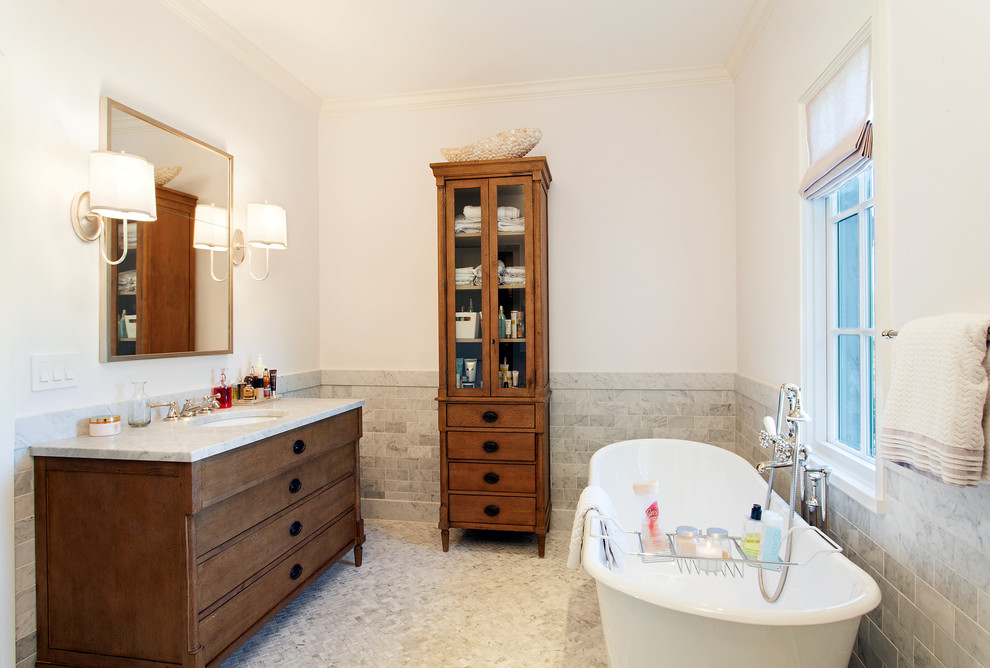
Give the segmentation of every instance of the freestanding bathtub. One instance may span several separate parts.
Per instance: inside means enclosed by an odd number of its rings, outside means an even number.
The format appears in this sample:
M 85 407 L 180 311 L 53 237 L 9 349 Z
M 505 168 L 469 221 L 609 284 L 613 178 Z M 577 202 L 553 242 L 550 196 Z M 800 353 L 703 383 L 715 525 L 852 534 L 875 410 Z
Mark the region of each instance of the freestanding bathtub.
M 741 566 L 742 577 L 681 572 L 675 562 L 645 563 L 640 557 L 623 555 L 624 571 L 606 567 L 602 540 L 594 538 L 599 526 L 593 510 L 585 518 L 582 564 L 596 582 L 609 663 L 612 668 L 637 668 L 656 665 L 749 668 L 847 668 L 861 617 L 880 603 L 880 590 L 870 576 L 838 552 L 813 554 L 828 547 L 826 541 L 812 531 L 795 531 L 791 560 L 802 565 L 790 567 L 782 594 L 774 604 L 766 602 L 760 591 L 757 567 Z M 660 512 L 665 531 L 673 532 L 677 525 L 690 524 L 704 531 L 710 525 L 724 528 L 737 537 L 753 503 L 763 503 L 767 484 L 754 467 L 735 454 L 715 446 L 683 440 L 641 439 L 606 445 L 591 457 L 589 484 L 600 486 L 610 495 L 624 530 L 639 529 L 638 506 L 632 491 L 633 481 L 660 480 Z M 769 593 L 775 590 L 779 573 L 766 571 L 764 580 Z M 787 504 L 775 496 L 772 507 L 784 516 Z M 640 551 L 635 535 L 626 537 L 629 552 Z M 796 516 L 795 524 L 806 525 Z

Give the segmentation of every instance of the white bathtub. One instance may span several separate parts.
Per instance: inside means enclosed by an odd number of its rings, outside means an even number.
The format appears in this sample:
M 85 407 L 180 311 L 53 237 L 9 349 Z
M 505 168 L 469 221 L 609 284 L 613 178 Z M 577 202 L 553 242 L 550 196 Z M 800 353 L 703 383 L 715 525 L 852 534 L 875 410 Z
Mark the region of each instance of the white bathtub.
M 808 565 L 790 567 L 783 592 L 776 603 L 766 603 L 760 591 L 757 568 L 742 566 L 744 577 L 680 573 L 675 563 L 643 563 L 639 557 L 624 556 L 625 570 L 612 572 L 604 564 L 602 541 L 591 537 L 598 524 L 590 512 L 586 519 L 582 564 L 596 582 L 610 666 L 636 668 L 655 665 L 748 668 L 847 668 L 861 617 L 880 603 L 880 589 L 866 573 L 839 553 L 820 554 L 809 561 L 809 556 L 828 545 L 811 531 L 795 532 L 791 561 Z M 639 529 L 638 508 L 631 486 L 636 480 L 660 480 L 660 510 L 665 531 L 673 531 L 678 524 L 690 524 L 702 529 L 718 525 L 738 537 L 752 504 L 764 502 L 766 482 L 747 461 L 727 450 L 697 442 L 662 439 L 644 439 L 616 443 L 602 448 L 591 458 L 589 484 L 600 486 L 609 493 L 624 529 Z M 774 592 L 779 574 L 768 572 L 764 578 L 768 591 Z M 787 505 L 775 496 L 772 508 L 785 515 Z M 634 536 L 628 539 L 629 552 L 640 549 Z

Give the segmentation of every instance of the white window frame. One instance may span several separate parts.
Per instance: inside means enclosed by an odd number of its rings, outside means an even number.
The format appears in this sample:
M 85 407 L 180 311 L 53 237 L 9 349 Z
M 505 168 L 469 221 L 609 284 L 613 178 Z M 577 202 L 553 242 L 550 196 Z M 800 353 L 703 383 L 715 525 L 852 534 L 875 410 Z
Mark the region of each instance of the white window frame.
M 814 419 L 810 432 L 810 441 L 813 451 L 812 462 L 816 465 L 827 465 L 832 469 L 831 482 L 867 507 L 882 512 L 882 468 L 877 457 L 870 459 L 833 440 L 832 436 L 837 433 L 836 381 L 837 365 L 829 363 L 837 354 L 833 333 L 863 334 L 874 338 L 874 356 L 878 355 L 877 302 L 875 278 L 872 299 L 874 307 L 873 326 L 848 330 L 839 330 L 833 326 L 836 304 L 829 301 L 829 290 L 835 291 L 837 279 L 834 274 L 836 246 L 833 242 L 834 223 L 858 211 L 860 215 L 860 271 L 871 265 L 876 275 L 876 256 L 872 257 L 868 266 L 866 256 L 870 249 L 865 241 L 866 231 L 865 210 L 872 207 L 874 215 L 873 234 L 876 235 L 876 214 L 875 197 L 860 202 L 856 208 L 840 212 L 829 211 L 828 200 L 849 180 L 845 180 L 838 187 L 806 203 L 806 245 L 805 306 L 806 332 L 805 379 Z M 868 389 L 870 369 L 864 351 L 865 345 L 861 344 L 861 388 Z M 861 438 L 868 438 L 872 428 L 867 411 L 861 413 Z M 861 290 L 860 299 L 861 323 L 867 322 L 865 296 Z M 868 166 L 849 178 L 861 178 Z M 874 385 L 874 401 L 878 403 L 879 389 Z

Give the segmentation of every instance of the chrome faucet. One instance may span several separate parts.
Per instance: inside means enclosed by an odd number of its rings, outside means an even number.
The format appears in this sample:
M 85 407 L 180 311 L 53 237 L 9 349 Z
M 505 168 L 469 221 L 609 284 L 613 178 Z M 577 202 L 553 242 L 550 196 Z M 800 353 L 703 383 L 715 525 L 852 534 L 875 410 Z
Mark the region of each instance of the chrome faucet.
M 790 537 L 801 469 L 811 453 L 810 447 L 800 443 L 801 425 L 811 420 L 802 408 L 800 388 L 793 384 L 784 384 L 780 388 L 776 426 L 769 417 L 764 419 L 765 429 L 760 432 L 759 441 L 764 448 L 773 447 L 772 459 L 760 462 L 756 465 L 758 472 L 770 471 L 764 509 L 769 508 L 772 495 L 775 473 L 777 468 L 791 468 L 791 484 L 788 507 L 788 511 L 785 517 L 785 548 L 784 561 L 790 561 L 792 543 Z M 759 582 L 762 595 L 769 602 L 774 602 L 779 598 L 787 577 L 788 567 L 784 565 L 774 594 L 768 594 L 764 584 L 764 569 L 759 570 Z
M 180 417 L 190 417 L 201 414 L 207 414 L 212 413 L 214 408 L 219 408 L 219 404 L 220 394 L 211 394 L 203 396 L 203 401 L 199 404 L 194 404 L 192 399 L 186 399 L 185 403 L 180 413 Z

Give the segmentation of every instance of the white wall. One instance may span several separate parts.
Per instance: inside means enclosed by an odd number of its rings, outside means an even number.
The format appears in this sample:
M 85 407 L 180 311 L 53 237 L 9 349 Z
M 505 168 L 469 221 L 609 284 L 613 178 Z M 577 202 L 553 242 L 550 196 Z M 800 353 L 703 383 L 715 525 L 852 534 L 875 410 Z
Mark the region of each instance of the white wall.
M 147 379 L 149 395 L 161 394 L 208 385 L 219 367 L 242 368 L 259 352 L 283 374 L 317 369 L 316 277 L 318 262 L 316 118 L 156 2 L 39 0 L 26 3 L 6 3 L 0 26 L 0 46 L 12 63 L 15 132 L 7 151 L 16 165 L 13 201 L 6 206 L 4 226 L 18 250 L 13 263 L 18 280 L 9 312 L 14 334 L 14 365 L 11 380 L 15 416 L 116 401 L 130 396 L 130 380 Z M 243 227 L 246 201 L 270 200 L 287 208 L 290 249 L 272 253 L 272 276 L 262 284 L 249 279 L 245 265 L 234 271 L 234 355 L 98 364 L 99 251 L 96 244 L 85 244 L 73 235 L 67 215 L 71 197 L 88 183 L 88 152 L 99 148 L 99 97 L 104 94 L 234 155 L 234 224 Z M 78 352 L 79 388 L 33 393 L 30 389 L 30 354 Z
M 432 370 L 437 368 L 437 255 L 436 186 L 428 163 L 442 161 L 439 147 L 461 145 L 513 127 L 540 127 L 544 136 L 531 155 L 547 155 L 553 179 L 549 190 L 550 360 L 552 371 L 606 371 L 728 372 L 735 371 L 735 273 L 734 176 L 731 84 L 700 86 L 322 119 L 320 127 L 321 285 L 321 364 L 324 368 Z
M 778 385 L 784 382 L 800 382 L 801 356 L 801 291 L 803 217 L 798 189 L 803 174 L 799 100 L 870 17 L 871 3 L 860 0 L 838 0 L 826 3 L 779 2 L 735 82 L 735 121 L 737 222 L 738 369 L 740 373 Z

